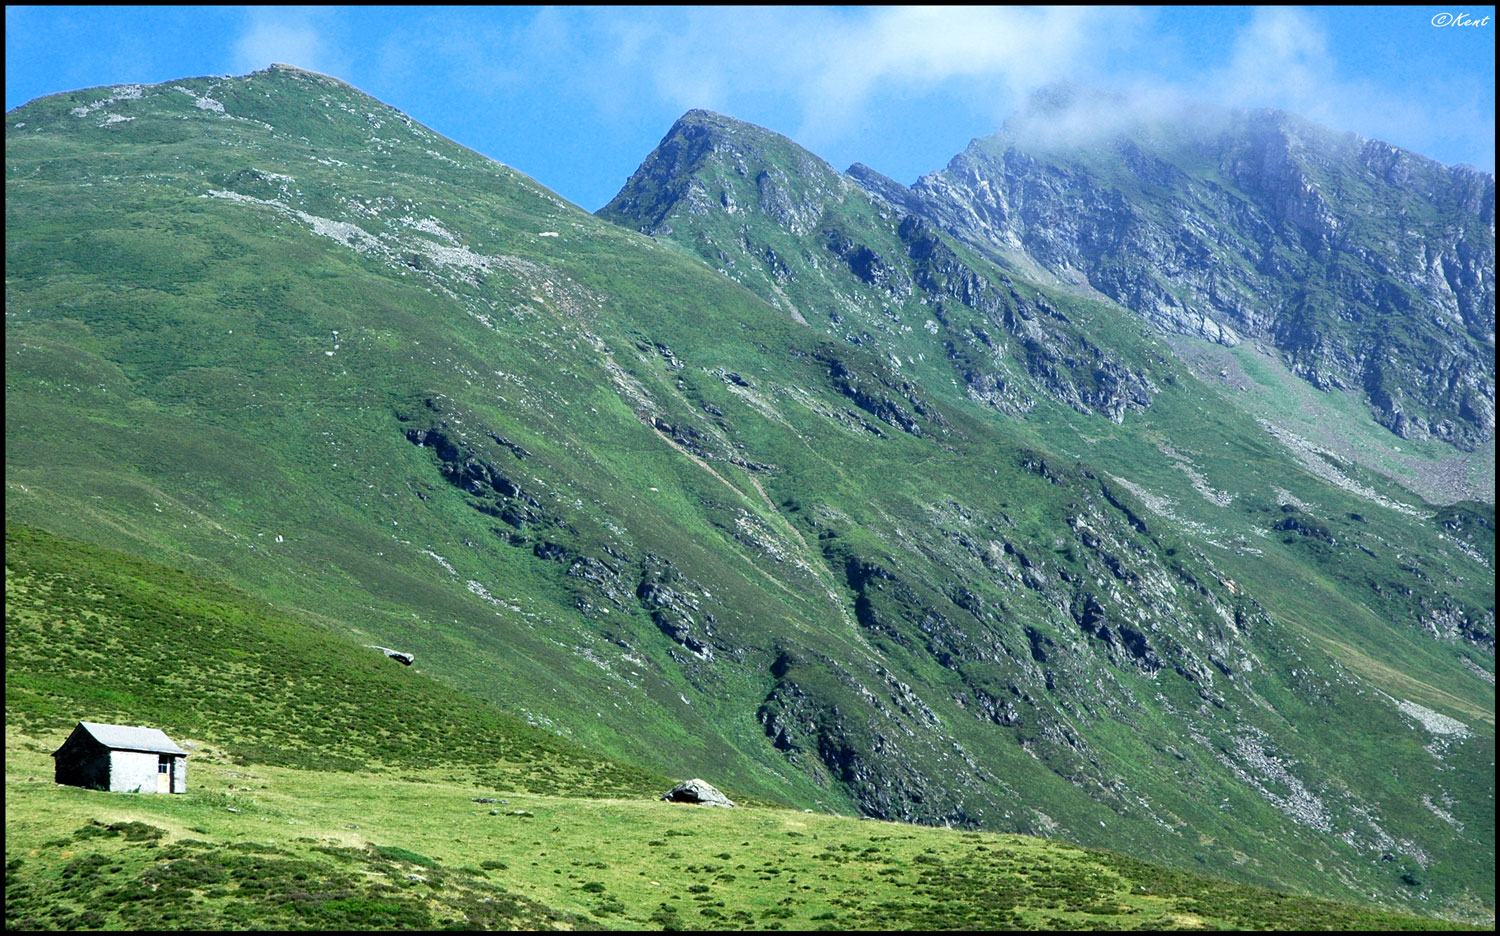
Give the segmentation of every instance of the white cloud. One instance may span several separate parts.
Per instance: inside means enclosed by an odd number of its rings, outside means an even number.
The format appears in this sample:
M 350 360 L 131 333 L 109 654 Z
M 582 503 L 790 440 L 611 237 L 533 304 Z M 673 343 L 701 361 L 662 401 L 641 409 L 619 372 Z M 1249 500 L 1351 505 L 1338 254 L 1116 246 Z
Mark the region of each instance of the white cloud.
M 1228 62 L 1202 77 L 1201 93 L 1220 103 L 1236 106 L 1283 109 L 1342 130 L 1370 124 L 1370 118 L 1386 113 L 1381 123 L 1391 124 L 1394 115 L 1403 123 L 1421 115 L 1397 112 L 1409 110 L 1406 103 L 1361 81 L 1342 77 L 1322 26 L 1308 11 L 1291 7 L 1259 8 L 1234 42 Z
M 327 10 L 284 7 L 258 7 L 249 9 L 244 31 L 233 45 L 234 71 L 240 73 L 263 69 L 273 63 L 283 63 L 326 74 L 336 75 L 347 71 L 348 62 L 328 36 L 332 30 L 331 12 Z
M 1216 64 L 1186 66 L 1192 57 L 1172 45 L 1194 42 L 1193 34 L 1173 35 L 1165 13 L 1148 9 L 1052 7 L 701 7 L 550 8 L 481 15 L 452 7 L 413 12 L 365 46 L 383 84 L 419 87 L 446 84 L 493 106 L 521 105 L 537 114 L 581 105 L 621 127 L 639 120 L 642 113 L 703 107 L 772 126 L 822 153 L 869 134 L 905 104 L 971 115 L 973 136 L 995 131 L 1039 87 L 1064 80 L 1125 93 L 1132 106 L 1115 112 L 1109 103 L 1052 132 L 1064 141 L 1136 117 L 1180 110 L 1182 101 L 1286 109 L 1327 125 L 1422 149 L 1426 140 L 1474 138 L 1467 150 L 1493 155 L 1492 118 L 1478 103 L 1435 110 L 1422 97 L 1424 89 L 1393 92 L 1354 50 L 1334 44 L 1328 15 L 1295 8 L 1262 9 L 1215 22 L 1243 21 Z M 275 8 L 252 11 L 235 50 L 243 71 L 282 61 L 338 75 L 344 69 L 337 11 Z
M 1340 50 L 1342 58 L 1332 50 L 1325 27 L 1310 12 L 1295 8 L 1260 8 L 1237 38 L 1227 65 L 1204 76 L 1196 93 L 1215 102 L 1246 107 L 1271 107 L 1290 111 L 1336 130 L 1347 130 L 1419 150 L 1437 140 L 1460 142 L 1463 149 L 1475 153 L 1491 172 L 1494 164 L 1494 114 L 1484 112 L 1478 100 L 1445 101 L 1441 107 L 1433 107 L 1431 87 L 1393 89 L 1369 74 L 1351 78 L 1348 63 L 1359 62 L 1357 50 Z M 1419 17 L 1419 29 L 1427 24 Z
M 1333 62 L 1321 29 L 1307 12 L 1294 8 L 1280 7 L 1258 9 L 1249 25 L 1237 38 L 1228 67 L 1218 75 L 1218 91 L 1227 103 L 1263 107 L 1267 101 L 1288 101 L 1304 111 L 1321 100 L 1323 92 L 1335 83 Z
M 860 104 L 881 82 L 898 82 L 903 88 L 930 86 L 955 78 L 999 79 L 1020 90 L 1062 76 L 1079 66 L 1081 54 L 1109 24 L 1098 20 L 1120 19 L 1121 12 L 1104 13 L 1073 7 L 1033 9 L 978 7 L 917 7 L 873 9 L 866 21 L 821 37 L 815 64 L 821 90 L 832 100 L 848 106 Z
M 683 109 L 701 107 L 741 114 L 773 97 L 801 114 L 797 137 L 810 145 L 829 142 L 859 124 L 885 95 L 915 98 L 964 84 L 957 92 L 972 100 L 988 100 L 997 120 L 1037 85 L 1075 75 L 1087 76 L 1107 45 L 1128 42 L 1147 16 L 1131 9 L 941 7 L 811 8 L 782 7 L 615 10 L 595 14 L 584 27 L 600 30 L 595 39 L 613 49 L 612 60 L 628 83 L 631 69 L 643 71 L 647 84 L 640 90 Z

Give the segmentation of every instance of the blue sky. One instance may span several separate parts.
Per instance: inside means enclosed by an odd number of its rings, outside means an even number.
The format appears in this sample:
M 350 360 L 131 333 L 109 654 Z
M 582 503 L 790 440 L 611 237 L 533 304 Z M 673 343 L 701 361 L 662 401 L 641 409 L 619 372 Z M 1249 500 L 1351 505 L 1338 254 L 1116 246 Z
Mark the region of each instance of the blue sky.
M 668 7 L 664 8 L 6 7 L 6 110 L 42 95 L 95 86 L 247 72 L 281 61 L 339 77 L 464 145 L 513 166 L 590 211 L 608 201 L 682 112 L 700 106 L 783 132 L 841 169 L 858 160 L 904 183 L 942 167 L 973 138 L 994 132 L 1036 86 L 1063 79 L 1124 92 L 1139 100 L 1188 97 L 1208 103 L 1286 108 L 1332 127 L 1386 140 L 1447 163 L 1465 162 L 1495 171 L 1495 7 L 1135 8 Z M 1461 13 L 1476 25 L 1434 25 Z

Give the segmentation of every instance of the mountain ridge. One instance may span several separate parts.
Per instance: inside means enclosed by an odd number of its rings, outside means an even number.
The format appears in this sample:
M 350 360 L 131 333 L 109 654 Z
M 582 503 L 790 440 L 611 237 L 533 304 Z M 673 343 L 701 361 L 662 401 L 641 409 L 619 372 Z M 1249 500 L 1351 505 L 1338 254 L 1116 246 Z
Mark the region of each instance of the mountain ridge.
M 1125 170 L 1092 178 L 1082 144 L 1046 141 L 1045 119 L 1070 112 L 1074 102 L 1063 99 L 991 137 L 977 139 L 945 169 L 922 177 L 905 195 L 907 207 L 975 246 L 1003 253 L 1016 250 L 1063 279 L 1081 282 L 1145 316 L 1164 331 L 1200 335 L 1231 346 L 1246 337 L 1272 344 L 1298 374 L 1321 390 L 1361 388 L 1378 422 L 1403 439 L 1436 438 L 1470 452 L 1493 438 L 1494 176 L 1464 167 L 1450 167 L 1379 141 L 1328 131 L 1285 112 L 1245 110 L 1208 118 L 1209 130 L 1160 118 L 1149 133 L 1117 121 L 1093 143 L 1113 153 Z M 1162 187 L 1180 203 L 1164 211 L 1119 193 Z M 1427 349 L 1426 364 L 1409 350 L 1397 352 L 1396 371 L 1376 362 L 1395 341 Z M 1409 215 L 1430 229 L 1419 240 L 1389 219 Z M 1306 282 L 1299 294 L 1277 282 Z M 1419 315 L 1424 306 L 1437 312 L 1435 323 Z

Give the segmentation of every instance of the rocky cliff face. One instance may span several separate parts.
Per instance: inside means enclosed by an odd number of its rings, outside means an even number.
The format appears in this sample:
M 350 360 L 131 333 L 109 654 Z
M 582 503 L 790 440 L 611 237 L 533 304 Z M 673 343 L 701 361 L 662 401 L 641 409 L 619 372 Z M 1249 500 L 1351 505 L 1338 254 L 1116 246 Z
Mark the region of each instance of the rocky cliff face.
M 1321 389 L 1361 389 L 1377 421 L 1404 439 L 1438 439 L 1470 452 L 1494 437 L 1494 177 L 1465 166 L 1448 167 L 1382 142 L 1325 130 L 1282 112 L 1262 111 L 1141 121 L 1081 142 L 1046 135 L 1045 128 L 1070 121 L 1077 101 L 1065 95 L 1044 100 L 1000 134 L 975 141 L 944 170 L 924 177 L 908 189 L 856 166 L 849 173 L 868 190 L 996 257 L 1030 262 L 1078 288 L 1106 295 L 1166 332 L 1204 337 L 1229 346 L 1248 339 L 1274 347 L 1293 371 Z

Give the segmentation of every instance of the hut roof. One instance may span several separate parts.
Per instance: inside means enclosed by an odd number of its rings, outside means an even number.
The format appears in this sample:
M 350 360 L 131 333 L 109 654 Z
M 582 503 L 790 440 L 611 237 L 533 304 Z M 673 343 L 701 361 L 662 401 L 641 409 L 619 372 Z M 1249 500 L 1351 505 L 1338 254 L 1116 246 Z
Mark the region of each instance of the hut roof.
M 87 722 L 83 721 L 78 724 L 83 728 L 98 742 L 109 748 L 136 751 L 174 754 L 187 756 L 187 752 L 182 750 L 162 730 L 142 726 L 134 727 Z

